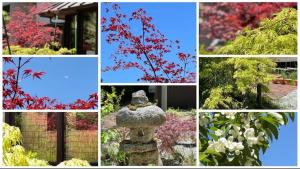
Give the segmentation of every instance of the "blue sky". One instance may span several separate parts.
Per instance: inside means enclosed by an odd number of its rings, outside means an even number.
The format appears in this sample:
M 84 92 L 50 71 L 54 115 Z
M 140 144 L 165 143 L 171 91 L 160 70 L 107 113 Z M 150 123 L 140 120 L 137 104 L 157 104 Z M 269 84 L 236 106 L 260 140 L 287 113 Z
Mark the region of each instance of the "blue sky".
M 278 140 L 273 140 L 273 141 L 270 145 L 265 154 L 261 155 L 261 159 L 263 164 L 263 166 L 296 166 L 297 164 L 297 117 L 296 117 L 294 122 L 290 121 L 287 126 L 282 126 L 280 127 L 279 138 Z
M 140 8 L 146 10 L 147 14 L 153 18 L 153 24 L 157 26 L 155 27 L 159 30 L 170 40 L 179 40 L 181 44 L 181 51 L 193 54 L 195 54 L 196 44 L 196 3 L 117 3 L 121 6 L 121 11 L 125 14 L 130 15 L 134 11 Z M 103 82 L 117 83 L 126 82 L 124 83 L 137 82 L 138 77 L 139 78 L 142 74 L 135 69 L 131 69 L 129 70 L 120 70 L 116 72 L 108 72 L 102 73 L 102 78 Z M 102 47 L 101 56 L 102 60 L 101 62 L 102 68 L 113 65 L 113 63 L 110 57 L 115 51 L 117 45 L 108 45 L 105 40 L 105 34 L 102 34 L 101 38 L 102 42 L 101 43 Z M 108 5 L 102 3 L 101 9 L 102 13 L 102 17 L 106 17 L 110 16 L 104 11 Z M 169 61 L 177 61 L 177 57 L 175 57 L 174 52 L 166 56 Z M 196 71 L 196 67 L 190 67 L 190 70 Z M 140 32 L 139 29 L 133 31 L 136 33 Z
M 32 77 L 27 78 L 19 83 L 24 91 L 29 93 L 35 96 L 48 96 L 53 99 L 57 99 L 63 103 L 70 103 L 74 101 L 79 98 L 84 100 L 88 99 L 90 94 L 96 92 L 98 88 L 97 77 L 98 77 L 97 58 L 87 58 L 89 57 L 81 58 L 38 58 L 33 58 L 30 63 L 26 64 L 23 70 L 26 69 L 31 69 L 34 71 L 43 71 L 47 73 L 42 77 L 42 80 L 36 79 L 33 80 Z M 4 66 L 5 71 L 8 67 L 9 68 L 7 63 Z

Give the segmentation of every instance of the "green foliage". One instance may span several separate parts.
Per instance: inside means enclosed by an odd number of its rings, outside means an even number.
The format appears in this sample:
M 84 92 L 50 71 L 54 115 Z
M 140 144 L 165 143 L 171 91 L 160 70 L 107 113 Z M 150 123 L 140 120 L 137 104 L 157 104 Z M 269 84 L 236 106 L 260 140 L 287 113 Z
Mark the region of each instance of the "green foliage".
M 234 40 L 230 42 L 226 45 L 218 49 L 217 49 L 212 53 L 217 54 L 236 54 L 240 55 L 245 54 L 253 55 L 262 54 L 275 54 L 279 55 L 290 54 L 297 55 L 297 10 L 292 8 L 284 8 L 281 12 L 277 13 L 273 19 L 265 19 L 261 22 L 259 27 L 255 29 L 251 30 L 247 28 Z
M 101 153 L 101 158 L 104 166 L 105 165 L 126 165 L 127 163 L 127 158 L 125 153 L 121 151 L 119 151 L 120 144 L 119 143 L 123 140 L 122 137 L 121 132 L 116 129 L 112 129 L 110 130 L 102 131 L 101 134 L 101 146 L 102 144 Z
M 47 161 L 43 160 L 36 159 L 36 154 L 31 152 L 26 152 L 24 147 L 21 145 L 22 141 L 21 142 L 22 136 L 19 128 L 12 126 L 7 125 L 9 124 L 4 123 L 3 126 L 3 133 L 4 131 L 3 138 L 3 143 L 2 147 L 3 151 L 3 162 L 5 166 L 47 166 L 49 165 Z
M 215 54 L 211 51 L 209 51 L 205 49 L 205 45 L 201 45 L 199 51 L 200 54 L 203 55 L 210 55 Z
M 279 74 L 285 79 L 288 79 L 297 80 L 297 71 L 287 72 L 289 71 L 283 71 Z
M 9 15 L 7 11 L 3 10 L 3 18 L 5 23 L 8 23 L 10 19 Z
M 37 153 L 30 152 L 26 152 L 25 148 L 22 145 L 22 135 L 20 129 L 17 127 L 11 126 L 5 123 L 3 125 L 3 142 L 2 146 L 3 152 L 3 162 L 5 166 L 49 166 L 48 162 L 45 160 L 37 159 Z M 88 162 L 89 161 L 77 159 L 72 159 L 67 161 L 62 162 L 59 166 L 90 166 Z
M 176 108 L 178 109 L 172 108 L 168 108 L 168 110 L 166 110 L 166 113 L 171 114 L 173 114 L 178 117 L 187 117 L 185 116 L 192 117 L 196 117 L 196 109 L 186 110 L 180 109 Z
M 101 135 L 101 158 L 103 165 L 126 165 L 127 163 L 126 153 L 119 151 L 120 142 L 123 140 L 122 133 L 123 132 L 117 129 L 109 129 L 107 130 L 102 130 Z M 121 100 L 124 95 L 125 91 L 125 89 L 123 89 L 119 94 L 117 91 L 115 87 L 111 87 L 111 92 L 103 90 L 101 92 L 101 119 L 104 119 L 104 117 L 120 109 L 120 104 Z
M 200 151 L 199 158 L 201 164 L 211 166 L 261 166 L 261 161 L 259 155 L 261 150 L 264 154 L 269 147 L 270 142 L 279 138 L 279 127 L 288 123 L 289 119 L 294 120 L 295 114 L 291 112 L 286 113 L 262 112 L 241 113 L 229 112 L 223 112 L 221 113 L 200 113 L 199 126 Z
M 59 164 L 58 166 L 62 167 L 63 166 L 90 166 L 89 162 L 85 160 L 82 160 L 73 158 L 70 160 L 64 161 Z
M 209 109 L 227 109 L 250 108 L 256 105 L 251 105 L 256 94 L 256 88 L 258 84 L 262 85 L 264 92 L 268 91 L 267 85 L 272 79 L 271 73 L 273 68 L 277 65 L 270 59 L 268 58 L 200 58 L 200 73 L 199 77 L 200 87 L 200 104 L 202 108 Z
M 120 107 L 120 102 L 123 96 L 125 92 L 124 88 L 121 92 L 122 93 L 117 93 L 116 88 L 114 87 L 112 87 L 110 93 L 104 90 L 101 91 L 101 118 L 102 118 L 111 113 L 117 111 Z
M 43 48 L 34 48 L 36 47 L 30 48 L 26 48 L 18 46 L 11 46 L 11 51 L 13 55 L 71 55 L 76 54 L 76 49 L 70 49 L 70 50 L 66 48 L 60 48 L 59 50 L 55 50 L 51 49 L 49 45 L 45 45 L 45 47 Z M 9 52 L 7 48 L 2 50 L 4 55 L 9 55 Z

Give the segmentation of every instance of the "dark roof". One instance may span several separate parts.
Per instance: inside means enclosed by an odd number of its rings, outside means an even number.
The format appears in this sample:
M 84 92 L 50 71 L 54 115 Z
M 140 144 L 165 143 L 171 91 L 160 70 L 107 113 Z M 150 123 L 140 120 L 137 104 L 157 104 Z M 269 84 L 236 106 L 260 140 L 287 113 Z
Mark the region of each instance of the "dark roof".
M 274 57 L 275 62 L 297 62 L 297 57 Z
M 96 2 L 58 2 L 56 3 L 52 3 L 52 5 L 46 9 L 41 12 L 40 13 L 41 16 L 48 17 L 53 17 L 57 15 L 60 18 L 65 18 L 66 15 L 70 15 L 76 13 L 81 10 L 93 8 L 97 8 L 98 7 L 98 3 Z

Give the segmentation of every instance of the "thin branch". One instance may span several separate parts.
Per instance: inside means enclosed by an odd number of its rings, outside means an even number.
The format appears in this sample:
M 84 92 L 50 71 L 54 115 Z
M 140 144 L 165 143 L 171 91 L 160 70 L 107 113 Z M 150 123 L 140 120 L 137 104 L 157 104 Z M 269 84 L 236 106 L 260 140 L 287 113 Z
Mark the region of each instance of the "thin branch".
M 149 63 L 150 66 L 154 74 L 154 77 L 157 78 L 156 71 L 150 59 L 149 58 L 147 53 L 145 52 L 147 51 L 142 50 L 142 51 L 146 58 Z M 145 42 L 144 44 L 145 40 L 145 27 L 143 22 L 141 19 L 142 27 L 143 34 L 142 38 L 143 42 L 143 46 L 145 46 Z
M 18 60 L 17 72 L 16 83 L 15 81 L 16 85 L 15 83 L 16 87 L 16 90 L 18 90 L 18 85 L 19 77 L 21 66 L 21 62 L 22 58 L 20 56 Z M 15 91 L 13 97 L 12 96 L 12 100 L 13 102 L 16 96 L 17 92 L 18 91 Z

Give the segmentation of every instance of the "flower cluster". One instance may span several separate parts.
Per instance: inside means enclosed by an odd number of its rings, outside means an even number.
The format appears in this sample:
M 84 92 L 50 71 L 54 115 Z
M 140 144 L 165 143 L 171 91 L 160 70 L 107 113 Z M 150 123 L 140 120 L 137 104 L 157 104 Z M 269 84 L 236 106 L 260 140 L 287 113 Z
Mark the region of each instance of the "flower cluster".
M 209 165 L 217 165 L 214 160 L 210 160 L 209 158 L 222 160 L 227 159 L 219 162 L 223 165 L 260 165 L 259 153 L 261 149 L 264 153 L 269 145 L 269 141 L 273 139 L 273 137 L 278 138 L 278 127 L 287 123 L 288 116 L 293 120 L 293 113 L 283 113 L 269 112 L 259 113 L 251 112 L 247 113 L 227 112 L 223 112 L 219 113 L 200 113 L 200 156 L 202 153 L 202 163 Z

